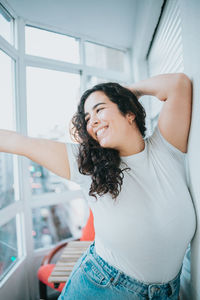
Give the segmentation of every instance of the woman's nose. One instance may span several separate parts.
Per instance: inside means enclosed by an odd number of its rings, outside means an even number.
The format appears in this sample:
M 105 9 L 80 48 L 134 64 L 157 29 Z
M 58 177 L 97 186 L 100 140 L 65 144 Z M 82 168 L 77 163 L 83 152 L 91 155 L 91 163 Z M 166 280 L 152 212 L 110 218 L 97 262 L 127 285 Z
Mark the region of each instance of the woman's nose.
M 98 124 L 99 122 L 99 120 L 97 116 L 95 116 L 91 118 L 91 126 L 94 126 Z

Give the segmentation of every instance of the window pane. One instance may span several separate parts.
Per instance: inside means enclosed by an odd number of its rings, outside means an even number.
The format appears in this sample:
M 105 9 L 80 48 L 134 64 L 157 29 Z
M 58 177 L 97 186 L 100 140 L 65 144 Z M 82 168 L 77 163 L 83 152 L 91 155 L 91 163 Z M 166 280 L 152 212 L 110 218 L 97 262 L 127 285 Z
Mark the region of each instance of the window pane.
M 13 44 L 13 28 L 14 24 L 13 20 L 14 20 L 8 12 L 3 8 L 1 4 L 0 5 L 0 33 L 4 39 L 5 39 L 9 42 Z
M 52 59 L 60 60 L 72 63 L 79 63 L 80 58 L 79 55 L 79 41 L 75 38 L 45 30 L 33 27 L 26 26 L 25 33 L 26 49 L 26 53 L 32 55 L 39 56 Z
M 36 195 L 44 193 L 48 193 L 53 192 L 58 194 L 64 192 L 68 190 L 76 190 L 80 189 L 79 185 L 73 182 L 60 177 L 49 171 L 45 168 L 38 164 L 32 161 L 30 161 L 29 172 L 30 170 L 30 178 L 32 193 L 34 195 Z
M 35 137 L 47 138 L 55 140 L 66 141 L 70 142 L 69 126 L 71 119 L 77 108 L 77 103 L 80 96 L 80 75 L 38 68 L 28 67 L 27 70 L 27 110 L 28 130 L 28 134 Z M 31 162 L 30 168 L 32 191 L 33 194 L 39 194 L 47 192 L 61 192 L 68 189 L 74 189 L 75 185 L 58 177 L 36 164 Z
M 1 84 L 0 95 L 0 107 L 1 105 L 0 114 L 0 128 L 5 129 L 13 129 L 14 120 L 13 119 L 13 85 L 14 87 L 13 80 L 13 65 L 14 63 L 12 59 L 2 51 L 0 49 L 0 82 L 4 84 Z
M 69 238 L 73 236 L 80 237 L 82 228 L 85 224 L 87 215 L 87 209 L 85 200 L 78 198 L 73 200 L 66 204 L 62 204 L 45 207 L 35 208 L 32 213 L 33 219 L 33 230 L 32 234 L 34 239 L 34 245 L 35 249 L 47 247 L 60 241 Z
M 12 155 L 7 154 L 3 153 L 0 153 L 0 209 L 1 209 L 7 206 L 11 203 L 15 201 L 14 185 L 13 168 L 13 159 Z
M 17 241 L 16 222 L 16 218 L 15 218 L 11 220 L 11 221 L 4 225 L 0 227 L 0 281 L 5 276 L 17 261 L 18 261 L 19 257 L 17 246 Z
M 127 85 L 127 82 L 121 82 L 117 80 L 112 80 L 98 77 L 90 75 L 88 77 L 87 75 L 86 88 L 88 89 L 93 87 L 94 85 L 102 83 L 110 82 L 114 82 L 118 83 L 123 86 Z
M 13 63 L 14 63 L 10 57 L 0 50 L 0 82 L 2 83 L 0 91 L 0 128 L 5 129 L 13 129 L 14 127 L 13 108 L 14 110 L 13 97 L 13 76 L 12 72 L 13 68 Z M 2 208 L 13 202 L 14 202 L 14 179 L 13 172 L 14 174 L 13 167 L 13 158 L 10 154 L 2 153 L 1 151 L 0 156 L 0 208 Z
M 92 87 L 97 84 L 102 83 L 108 82 L 108 80 L 104 79 L 94 76 L 90 75 L 92 76 L 87 76 L 87 81 L 86 83 L 87 89 L 93 88 Z
M 86 62 L 87 65 L 99 68 L 107 69 L 115 71 L 124 72 L 125 70 L 125 57 L 126 53 L 122 51 L 112 48 L 107 47 L 100 45 L 95 44 L 90 42 L 86 42 L 85 44 Z

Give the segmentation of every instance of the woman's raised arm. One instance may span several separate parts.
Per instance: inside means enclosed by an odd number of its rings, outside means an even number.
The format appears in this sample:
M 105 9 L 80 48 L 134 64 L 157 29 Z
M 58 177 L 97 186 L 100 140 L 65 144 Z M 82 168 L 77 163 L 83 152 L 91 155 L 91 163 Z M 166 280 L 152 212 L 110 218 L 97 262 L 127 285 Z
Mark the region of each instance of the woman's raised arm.
M 190 79 L 185 74 L 181 73 L 177 73 L 173 74 L 164 74 L 155 76 L 138 82 L 128 87 L 138 98 L 144 95 L 151 95 L 156 97 L 160 100 L 165 102 L 160 113 L 158 121 L 158 124 L 160 131 L 166 140 L 181 151 L 185 153 L 187 152 L 188 139 L 189 135 L 191 119 L 192 109 L 192 83 Z
M 65 143 L 49 140 L 47 139 L 33 138 L 25 136 L 13 131 L 0 129 L 0 152 L 10 153 L 24 156 L 41 165 L 59 176 L 63 177 L 70 180 L 70 169 L 67 151 Z

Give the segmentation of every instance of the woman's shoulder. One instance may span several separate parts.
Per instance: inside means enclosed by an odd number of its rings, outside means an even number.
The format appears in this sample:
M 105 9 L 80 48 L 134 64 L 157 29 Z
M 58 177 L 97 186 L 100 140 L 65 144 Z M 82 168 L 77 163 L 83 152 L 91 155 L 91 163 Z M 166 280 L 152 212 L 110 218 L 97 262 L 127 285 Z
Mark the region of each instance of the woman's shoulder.
M 172 156 L 178 158 L 184 158 L 186 154 L 171 144 L 164 138 L 159 129 L 158 125 L 156 125 L 154 129 L 152 134 L 146 138 L 146 140 L 148 144 L 150 149 L 152 149 L 152 151 L 158 151 L 170 154 Z

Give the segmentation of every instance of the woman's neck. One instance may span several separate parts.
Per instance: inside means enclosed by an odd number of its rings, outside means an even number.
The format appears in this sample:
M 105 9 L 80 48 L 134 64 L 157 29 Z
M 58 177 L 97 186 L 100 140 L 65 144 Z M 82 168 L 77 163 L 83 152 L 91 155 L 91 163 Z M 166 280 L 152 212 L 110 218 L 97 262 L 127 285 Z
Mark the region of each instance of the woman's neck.
M 120 156 L 128 156 L 136 154 L 144 150 L 145 146 L 145 143 L 143 138 L 138 128 L 133 128 L 135 129 L 131 131 L 133 132 L 129 132 L 125 138 L 122 144 L 122 148 L 121 146 L 119 150 L 120 154 Z

